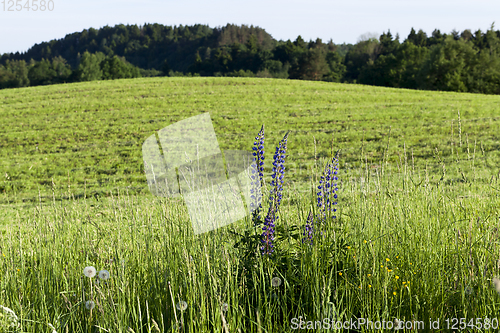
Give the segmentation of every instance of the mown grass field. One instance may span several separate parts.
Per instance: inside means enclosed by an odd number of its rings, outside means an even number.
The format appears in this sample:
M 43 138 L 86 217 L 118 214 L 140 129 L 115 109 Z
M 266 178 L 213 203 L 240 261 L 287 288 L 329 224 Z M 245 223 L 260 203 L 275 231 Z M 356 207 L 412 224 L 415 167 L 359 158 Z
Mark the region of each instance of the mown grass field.
M 112 189 L 127 189 L 132 193 L 145 193 L 146 189 L 140 149 L 144 140 L 156 131 L 177 121 L 205 112 L 210 112 L 221 149 L 249 149 L 260 126 L 265 123 L 268 142 L 275 142 L 290 130 L 289 148 L 291 152 L 288 164 L 290 181 L 298 182 L 306 180 L 314 160 L 314 136 L 317 157 L 327 157 L 332 146 L 343 151 L 343 168 L 354 169 L 366 164 L 373 169 L 394 166 L 404 160 L 404 147 L 410 165 L 421 171 L 427 166 L 435 172 L 447 163 L 445 181 L 452 182 L 463 178 L 461 172 L 475 167 L 475 173 L 467 175 L 489 180 L 498 175 L 500 162 L 500 97 L 496 96 L 389 89 L 355 85 L 279 80 L 228 78 L 155 78 L 147 79 L 108 81 L 6 90 L 0 91 L 0 166 L 2 173 L 0 188 L 2 203 L 29 201 L 33 202 L 52 197 L 52 187 L 65 190 L 70 186 L 74 195 L 93 194 L 104 195 Z M 266 151 L 266 158 L 271 160 L 273 151 Z M 456 164 L 456 160 L 469 162 Z
M 324 326 L 311 329 L 314 321 L 342 322 L 360 318 L 376 321 L 424 321 L 424 331 L 431 331 L 428 320 L 440 320 L 440 331 L 496 332 L 500 314 L 500 291 L 495 290 L 494 279 L 500 277 L 499 96 L 401 90 L 317 82 L 229 78 L 155 78 L 98 82 L 0 91 L 0 162 L 2 167 L 0 233 L 0 304 L 16 313 L 0 308 L 0 332 L 265 332 L 330 331 Z M 276 226 L 275 254 L 271 257 L 260 255 L 252 236 L 261 234 L 249 218 L 208 233 L 194 235 L 185 204 L 179 199 L 155 198 L 149 193 L 142 168 L 141 143 L 156 131 L 175 122 L 204 112 L 210 112 L 221 149 L 250 149 L 261 125 L 265 124 L 266 190 L 269 184 L 275 145 L 289 131 L 283 200 Z M 337 218 L 328 217 L 312 246 L 302 241 L 305 221 L 310 210 L 317 212 L 315 191 L 325 159 L 331 158 L 331 151 L 341 150 Z M 109 280 L 84 277 L 83 270 L 87 265 L 110 272 Z M 454 322 L 452 318 L 467 318 L 464 327 Z M 95 307 L 89 311 L 85 302 L 93 300 Z M 264 216 L 266 212 L 268 191 L 264 193 Z M 363 327 L 356 331 L 382 331 Z M 280 285 L 271 284 L 279 276 Z M 484 329 L 487 319 L 491 328 Z

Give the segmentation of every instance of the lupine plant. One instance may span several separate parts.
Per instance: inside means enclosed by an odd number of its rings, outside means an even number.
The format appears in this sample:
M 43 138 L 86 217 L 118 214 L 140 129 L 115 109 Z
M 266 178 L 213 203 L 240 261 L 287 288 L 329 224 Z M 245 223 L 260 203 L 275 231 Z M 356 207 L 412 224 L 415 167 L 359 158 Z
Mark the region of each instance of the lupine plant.
M 331 216 L 332 220 L 336 218 L 336 215 L 332 215 L 332 213 L 336 213 L 337 209 L 336 207 L 338 195 L 337 194 L 338 189 L 337 185 L 338 177 L 338 151 L 330 162 L 328 161 L 320 178 L 319 184 L 317 188 L 316 199 L 316 203 L 318 210 L 317 214 L 313 215 L 312 210 L 309 214 L 304 229 L 302 242 L 309 242 L 311 245 L 313 239 L 316 227 L 326 222 L 327 216 Z
M 262 243 L 261 250 L 263 255 L 271 255 L 274 251 L 274 247 L 273 243 L 274 239 L 274 231 L 276 219 L 278 218 L 279 207 L 282 200 L 282 194 L 284 179 L 285 166 L 284 166 L 286 155 L 288 133 L 287 133 L 276 148 L 273 160 L 273 169 L 270 194 L 269 199 L 269 207 L 267 215 L 264 222 L 262 237 Z
M 279 216 L 279 207 L 281 203 L 284 179 L 288 132 L 276 148 L 273 160 L 271 187 L 268 200 L 269 205 L 267 214 L 263 222 L 260 248 L 261 254 L 270 256 L 274 251 L 275 231 L 275 223 Z M 317 197 L 317 206 L 318 210 L 317 214 L 309 213 L 305 226 L 302 242 L 308 240 L 311 244 L 314 236 L 316 225 L 324 224 L 327 217 L 336 218 L 336 216 L 330 214 L 336 212 L 337 196 L 338 153 L 326 164 L 318 186 Z M 262 223 L 260 213 L 262 209 L 262 204 L 257 205 L 256 197 L 258 185 L 263 186 L 264 182 L 263 176 L 264 164 L 264 125 L 262 127 L 255 139 L 252 149 L 254 158 L 254 166 L 251 177 L 252 181 L 251 197 L 252 201 L 250 205 L 253 210 L 252 215 L 253 226 L 256 227 Z
M 317 196 L 317 206 L 319 211 L 318 213 L 323 223 L 326 218 L 328 212 L 336 212 L 335 204 L 337 206 L 337 196 L 336 192 L 338 191 L 337 183 L 338 177 L 338 151 L 337 154 L 327 163 L 325 167 L 322 175 L 319 182 Z M 332 216 L 332 218 L 336 218 L 336 216 Z
M 303 237 L 302 241 L 304 243 L 308 241 L 311 245 L 312 244 L 314 228 L 314 216 L 312 210 L 310 210 L 309 213 L 304 229 L 305 229 L 303 235 L 304 235 L 304 239 Z
M 260 213 L 262 209 L 262 205 L 260 201 L 257 207 L 257 196 L 262 192 L 256 190 L 260 187 L 261 191 L 264 185 L 263 173 L 264 169 L 264 124 L 262 127 L 258 134 L 255 138 L 254 146 L 252 147 L 254 159 L 252 160 L 254 161 L 251 179 L 252 179 L 251 186 L 251 197 L 252 201 L 250 204 L 252 211 L 252 219 L 255 226 L 261 223 L 261 218 Z

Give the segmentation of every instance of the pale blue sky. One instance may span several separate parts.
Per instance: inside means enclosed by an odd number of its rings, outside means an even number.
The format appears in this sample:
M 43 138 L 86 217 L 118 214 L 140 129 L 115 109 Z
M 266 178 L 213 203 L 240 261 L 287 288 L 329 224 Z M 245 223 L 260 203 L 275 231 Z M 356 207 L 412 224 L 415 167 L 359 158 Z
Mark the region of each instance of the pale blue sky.
M 25 51 L 35 43 L 63 38 L 67 34 L 81 31 L 90 27 L 99 28 L 106 25 L 157 23 L 168 25 L 178 25 L 207 24 L 212 27 L 226 25 L 226 23 L 255 25 L 263 28 L 278 40 L 294 39 L 300 34 L 305 40 L 321 38 L 325 41 L 333 39 L 334 43 L 355 43 L 361 35 L 368 33 L 381 33 L 390 29 L 393 34 L 399 33 L 402 40 L 407 36 L 411 28 L 422 29 L 430 35 L 435 28 L 447 33 L 455 29 L 460 31 L 470 28 L 473 32 L 479 29 L 486 31 L 494 21 L 498 22 L 496 30 L 500 28 L 500 0 L 342 0 L 256 0 L 252 1 L 234 0 L 230 1 L 214 0 L 210 1 L 192 0 L 161 1 L 151 0 L 138 1 L 134 0 L 83 1 L 53 0 L 54 11 L 6 11 L 9 7 L 9 0 L 5 0 L 5 7 L 0 1 L 0 54 L 7 52 Z M 24 5 L 27 0 L 18 0 Z

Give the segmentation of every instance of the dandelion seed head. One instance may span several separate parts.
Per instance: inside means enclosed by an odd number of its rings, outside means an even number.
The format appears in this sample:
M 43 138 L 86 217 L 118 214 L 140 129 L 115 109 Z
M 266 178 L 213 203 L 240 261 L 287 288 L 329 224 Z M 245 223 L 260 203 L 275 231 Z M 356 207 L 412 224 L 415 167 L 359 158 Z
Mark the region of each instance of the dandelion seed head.
M 98 275 L 100 279 L 104 280 L 108 280 L 110 276 L 110 275 L 109 271 L 105 270 L 101 270 Z
M 282 282 L 280 278 L 278 277 L 273 277 L 271 281 L 272 286 L 274 287 L 278 287 L 280 286 Z
M 86 309 L 91 310 L 95 308 L 95 303 L 92 301 L 86 301 L 85 305 Z
M 89 266 L 84 268 L 83 272 L 85 276 L 91 278 L 95 276 L 96 274 L 96 270 L 93 266 Z
M 223 303 L 221 307 L 221 309 L 224 313 L 225 312 L 229 309 L 229 305 L 227 303 Z
M 472 295 L 473 293 L 473 288 L 469 286 L 468 285 L 465 289 L 465 294 L 468 295 Z
M 181 302 L 177 303 L 176 308 L 181 311 L 185 311 L 187 309 L 188 305 L 188 303 L 184 301 L 179 301 Z

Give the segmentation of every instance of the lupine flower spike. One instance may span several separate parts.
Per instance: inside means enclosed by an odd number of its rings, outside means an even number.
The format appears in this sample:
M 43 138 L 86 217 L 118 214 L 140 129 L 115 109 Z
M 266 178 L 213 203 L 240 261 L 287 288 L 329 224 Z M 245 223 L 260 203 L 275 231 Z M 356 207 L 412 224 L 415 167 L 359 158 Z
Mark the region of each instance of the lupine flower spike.
M 317 205 L 321 214 L 320 213 L 323 222 L 326 217 L 326 212 L 335 212 L 338 210 L 333 206 L 337 205 L 337 199 L 338 197 L 336 192 L 338 191 L 337 183 L 338 179 L 338 152 L 327 164 L 323 173 L 321 177 L 320 184 L 318 187 L 318 194 L 317 192 L 318 200 Z M 332 218 L 336 218 L 336 216 L 332 216 Z
M 316 194 L 317 198 L 318 215 L 313 218 L 308 217 L 305 227 L 304 236 L 308 237 L 311 242 L 312 242 L 313 235 L 317 228 L 313 225 L 316 223 L 324 223 L 326 220 L 327 214 L 336 213 L 337 209 L 336 208 L 338 196 L 337 194 L 338 190 L 337 182 L 338 180 L 338 151 L 335 156 L 327 164 L 320 179 Z M 336 218 L 336 215 L 331 215 L 332 220 Z M 305 237 L 304 237 L 303 241 L 305 241 Z
M 264 124 L 262 127 L 258 134 L 255 138 L 254 146 L 252 147 L 254 159 L 252 160 L 254 161 L 251 179 L 252 179 L 251 186 L 251 197 L 252 201 L 250 205 L 252 212 L 252 219 L 256 227 L 261 221 L 260 211 L 262 210 L 262 206 L 260 202 L 257 207 L 257 195 L 260 195 L 261 191 L 258 191 L 258 188 L 262 189 L 264 184 L 263 176 L 264 166 Z M 256 178 L 258 173 L 258 179 Z
M 303 234 L 304 236 L 302 240 L 303 243 L 307 242 L 311 244 L 312 244 L 313 234 L 314 230 L 313 227 L 313 217 L 314 219 L 313 213 L 314 212 L 310 211 L 305 225 L 305 229 Z
M 332 161 L 332 167 L 333 175 L 332 175 L 330 184 L 331 186 L 331 190 L 330 195 L 332 199 L 332 201 L 328 200 L 328 207 L 329 211 L 334 213 L 338 210 L 336 208 L 338 196 L 337 194 L 338 190 L 338 168 L 339 164 L 338 157 L 338 151 Z M 332 218 L 336 218 L 335 214 Z
M 269 201 L 269 209 L 264 221 L 261 250 L 263 255 L 271 255 L 274 251 L 274 247 L 273 243 L 274 239 L 274 232 L 275 222 L 278 217 L 279 208 L 282 198 L 282 194 L 284 179 L 285 166 L 284 166 L 286 155 L 288 133 L 287 133 L 276 148 L 273 160 L 272 177 Z

